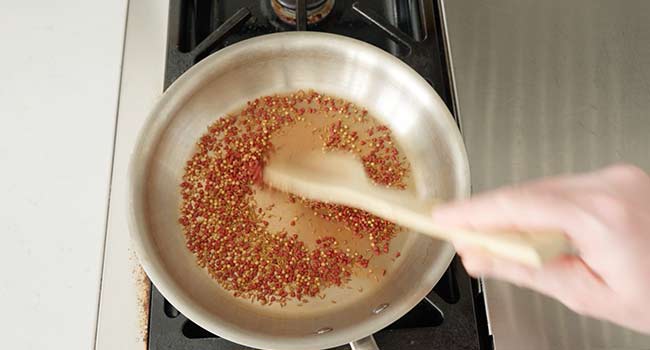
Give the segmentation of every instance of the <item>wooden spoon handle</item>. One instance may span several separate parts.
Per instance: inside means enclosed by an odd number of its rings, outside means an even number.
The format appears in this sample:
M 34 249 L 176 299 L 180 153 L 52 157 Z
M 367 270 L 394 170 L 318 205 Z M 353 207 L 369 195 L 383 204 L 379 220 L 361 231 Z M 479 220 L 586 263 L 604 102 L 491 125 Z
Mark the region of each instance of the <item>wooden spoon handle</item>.
M 504 231 L 479 232 L 464 230 L 449 230 L 449 233 L 455 236 L 454 241 L 470 244 L 482 249 L 496 256 L 525 264 L 530 266 L 537 267 L 542 265 L 547 261 L 554 259 L 560 256 L 574 254 L 570 243 L 563 232 L 550 231 L 540 232 L 526 232 Z
M 411 221 L 409 226 L 417 225 L 418 231 L 439 238 L 470 245 L 475 246 L 495 256 L 511 260 L 531 266 L 536 267 L 543 265 L 546 261 L 551 260 L 560 256 L 574 254 L 572 246 L 564 233 L 559 231 L 529 232 L 507 231 L 479 231 L 438 227 L 428 215 L 424 217 L 416 213 L 408 220 L 415 220 L 419 222 Z
M 569 241 L 563 232 L 554 231 L 536 232 L 496 231 L 480 231 L 442 227 L 435 222 L 431 215 L 435 206 L 429 202 L 418 200 L 404 193 L 374 188 L 371 195 L 368 190 L 355 193 L 346 193 L 346 204 L 361 208 L 415 231 L 440 239 L 469 244 L 483 249 L 490 254 L 535 267 L 539 267 L 547 261 L 563 255 L 575 254 Z
M 264 170 L 264 180 L 282 190 L 312 199 L 350 206 L 364 210 L 408 228 L 437 238 L 455 242 L 461 242 L 477 246 L 492 254 L 533 266 L 539 266 L 548 260 L 571 252 L 571 246 L 562 232 L 482 232 L 441 227 L 434 222 L 431 216 L 435 203 L 419 199 L 412 193 L 376 186 L 368 181 L 361 163 L 349 156 L 318 153 L 311 156 L 289 160 L 271 162 Z

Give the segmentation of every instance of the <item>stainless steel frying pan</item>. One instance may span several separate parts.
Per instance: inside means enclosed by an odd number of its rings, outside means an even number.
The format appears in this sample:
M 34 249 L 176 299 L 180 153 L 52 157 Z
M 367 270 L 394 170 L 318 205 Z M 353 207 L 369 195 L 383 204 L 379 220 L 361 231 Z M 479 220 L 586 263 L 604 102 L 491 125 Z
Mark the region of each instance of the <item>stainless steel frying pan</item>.
M 363 42 L 341 36 L 311 32 L 293 32 L 261 36 L 228 47 L 206 58 L 181 76 L 165 93 L 152 111 L 133 152 L 130 170 L 130 228 L 136 251 L 147 274 L 164 296 L 180 311 L 202 327 L 229 340 L 256 348 L 279 349 L 323 349 L 351 342 L 355 348 L 373 348 L 374 342 L 368 336 L 395 321 L 417 304 L 437 282 L 450 263 L 454 253 L 450 245 L 422 235 L 402 233 L 401 256 L 383 280 L 360 293 L 356 289 L 332 288 L 327 293 L 336 297 L 337 304 L 316 300 L 302 306 L 267 307 L 234 298 L 197 266 L 193 255 L 185 248 L 184 237 L 177 221 L 180 199 L 178 187 L 185 162 L 193 152 L 196 141 L 215 118 L 238 109 L 247 101 L 263 95 L 311 89 L 343 98 L 363 106 L 391 128 L 410 161 L 417 190 L 420 195 L 448 199 L 468 196 L 470 179 L 464 144 L 448 110 L 441 99 L 423 78 L 405 64 L 384 51 Z M 364 285 L 365 281 L 353 280 L 356 285 Z

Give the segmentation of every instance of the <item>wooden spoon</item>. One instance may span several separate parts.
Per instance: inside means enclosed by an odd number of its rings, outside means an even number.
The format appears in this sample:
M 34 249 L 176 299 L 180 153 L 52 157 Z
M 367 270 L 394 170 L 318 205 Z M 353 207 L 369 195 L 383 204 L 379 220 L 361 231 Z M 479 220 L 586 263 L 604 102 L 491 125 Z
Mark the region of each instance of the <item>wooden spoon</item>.
M 349 206 L 364 210 L 402 226 L 439 239 L 466 243 L 483 249 L 491 254 L 536 267 L 553 258 L 571 253 L 571 247 L 565 235 L 561 232 L 523 232 L 505 231 L 487 232 L 439 227 L 430 217 L 436 202 L 418 199 L 413 193 L 381 187 L 372 183 L 367 177 L 362 163 L 350 154 L 340 153 L 310 152 L 306 154 L 272 158 L 264 168 L 263 177 L 265 182 L 275 188 L 309 199 Z

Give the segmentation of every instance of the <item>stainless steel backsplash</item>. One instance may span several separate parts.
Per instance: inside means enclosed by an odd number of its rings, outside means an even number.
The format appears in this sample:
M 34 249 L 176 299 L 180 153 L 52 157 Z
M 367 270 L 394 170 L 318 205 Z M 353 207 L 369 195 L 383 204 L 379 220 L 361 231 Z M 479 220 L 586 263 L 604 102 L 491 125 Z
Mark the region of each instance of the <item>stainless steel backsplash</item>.
M 445 2 L 447 21 L 463 131 L 468 149 L 474 192 L 546 175 L 590 170 L 620 161 L 632 162 L 650 171 L 650 1 L 564 0 L 501 0 L 495 1 L 455 0 Z M 650 338 L 606 323 L 578 316 L 555 301 L 504 283 L 488 280 L 486 286 L 491 325 L 497 350 L 544 349 L 587 349 L 610 348 L 649 349 Z

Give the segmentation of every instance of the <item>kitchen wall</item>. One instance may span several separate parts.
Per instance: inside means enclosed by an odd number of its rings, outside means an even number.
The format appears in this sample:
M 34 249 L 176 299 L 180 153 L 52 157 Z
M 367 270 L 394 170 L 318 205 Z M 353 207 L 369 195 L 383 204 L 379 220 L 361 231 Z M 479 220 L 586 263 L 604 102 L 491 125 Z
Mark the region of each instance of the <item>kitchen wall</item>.
M 455 0 L 445 2 L 462 125 L 469 154 L 474 192 L 531 178 L 558 173 L 586 171 L 619 161 L 632 162 L 650 171 L 650 1 L 572 0 L 501 0 L 497 1 Z M 492 325 L 498 349 L 591 349 L 609 347 L 647 348 L 650 339 L 605 323 L 579 317 L 554 301 L 503 283 L 488 280 L 487 289 Z

